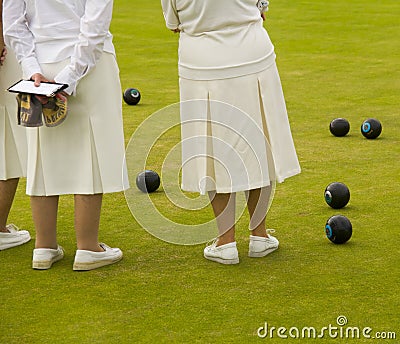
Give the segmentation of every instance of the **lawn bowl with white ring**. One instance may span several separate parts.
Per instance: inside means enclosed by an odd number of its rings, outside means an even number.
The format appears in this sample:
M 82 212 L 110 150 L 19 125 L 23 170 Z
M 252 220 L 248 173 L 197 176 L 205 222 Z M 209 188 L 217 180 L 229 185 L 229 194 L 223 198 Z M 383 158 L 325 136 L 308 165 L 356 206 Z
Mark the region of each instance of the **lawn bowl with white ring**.
M 129 88 L 125 90 L 123 96 L 124 101 L 129 105 L 134 105 L 138 104 L 141 98 L 141 95 L 138 89 L 134 88 Z
M 328 185 L 325 189 L 324 194 L 324 198 L 327 204 L 331 207 L 335 209 L 339 209 L 345 207 L 349 201 L 350 199 L 350 193 L 349 189 L 344 183 L 338 182 L 333 182 Z

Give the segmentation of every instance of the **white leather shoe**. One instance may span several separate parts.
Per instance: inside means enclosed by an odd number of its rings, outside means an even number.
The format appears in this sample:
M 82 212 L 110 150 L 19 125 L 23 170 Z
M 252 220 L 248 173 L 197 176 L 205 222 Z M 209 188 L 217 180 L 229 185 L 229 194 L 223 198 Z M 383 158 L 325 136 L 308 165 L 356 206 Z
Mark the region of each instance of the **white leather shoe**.
M 211 245 L 207 246 L 204 250 L 204 257 L 207 259 L 223 264 L 235 264 L 239 263 L 238 251 L 236 246 L 236 242 L 234 242 L 219 246 L 217 246 L 217 239 Z
M 86 250 L 78 250 L 77 249 L 73 266 L 73 270 L 77 271 L 81 271 L 92 270 L 97 268 L 115 263 L 121 260 L 123 255 L 122 251 L 118 248 L 112 248 L 107 245 L 103 243 L 98 244 L 103 248 L 104 252 L 98 252 Z
M 62 247 L 58 245 L 57 249 L 41 248 L 34 249 L 33 251 L 32 268 L 35 269 L 43 270 L 51 268 L 52 264 L 60 260 L 64 257 L 64 252 Z
M 7 232 L 0 232 L 0 250 L 3 250 L 21 245 L 27 242 L 31 239 L 29 232 L 25 230 L 21 230 L 16 226 L 14 224 L 10 224 L 5 227 L 9 231 Z
M 251 257 L 263 257 L 274 251 L 278 249 L 279 245 L 279 240 L 272 236 L 273 235 L 268 234 L 268 237 L 264 237 L 254 236 L 250 235 L 250 239 L 248 256 Z M 276 232 L 273 230 L 269 229 L 268 228 L 267 233 L 271 233 Z

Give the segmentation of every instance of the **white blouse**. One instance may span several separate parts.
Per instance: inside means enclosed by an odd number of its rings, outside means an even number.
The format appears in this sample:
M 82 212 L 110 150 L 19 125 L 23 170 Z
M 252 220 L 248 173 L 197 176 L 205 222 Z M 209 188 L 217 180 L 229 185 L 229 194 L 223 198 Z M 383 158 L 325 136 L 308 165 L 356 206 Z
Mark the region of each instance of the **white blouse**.
M 180 77 L 197 80 L 206 80 L 221 79 L 241 76 L 259 72 L 269 67 L 275 60 L 274 47 L 263 24 L 256 0 L 161 0 L 165 20 L 168 29 L 180 29 L 179 48 L 179 60 L 178 64 Z
M 80 79 L 84 76 L 95 66 L 103 51 L 115 53 L 109 28 L 112 16 L 113 0 L 3 0 L 3 22 L 5 43 L 13 49 L 22 67 L 24 76 L 29 78 L 36 73 L 41 73 L 40 64 L 58 62 L 70 58 L 70 63 L 56 75 L 55 81 L 68 84 L 67 93 L 73 93 Z

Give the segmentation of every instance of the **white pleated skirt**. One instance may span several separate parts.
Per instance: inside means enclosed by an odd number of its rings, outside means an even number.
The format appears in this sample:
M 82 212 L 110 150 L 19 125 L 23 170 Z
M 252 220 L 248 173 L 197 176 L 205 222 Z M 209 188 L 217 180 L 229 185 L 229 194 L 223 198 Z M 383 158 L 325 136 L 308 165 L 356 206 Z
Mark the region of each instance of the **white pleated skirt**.
M 0 68 L 0 180 L 4 180 L 26 176 L 27 152 L 27 141 L 25 128 L 21 127 L 17 125 L 17 102 L 15 93 L 9 93 L 6 89 L 14 83 L 21 79 L 22 74 L 21 69 L 12 51 L 9 50 L 5 62 Z
M 68 110 L 67 117 L 63 123 L 56 127 L 27 128 L 28 140 L 27 195 L 46 196 L 68 194 L 87 194 L 108 193 L 122 191 L 129 187 L 125 159 L 122 113 L 121 89 L 119 77 L 119 71 L 115 58 L 112 54 L 104 53 L 95 68 L 80 81 L 75 95 L 68 97 Z M 51 80 L 69 61 L 65 61 L 58 63 L 41 65 L 43 74 Z
M 275 63 L 268 68 L 258 73 L 234 78 L 205 81 L 191 80 L 180 78 L 182 157 L 182 190 L 203 193 L 214 191 L 220 193 L 228 193 L 256 189 L 270 185 L 273 181 L 282 182 L 287 178 L 296 175 L 301 171 L 292 136 L 283 93 L 278 71 Z

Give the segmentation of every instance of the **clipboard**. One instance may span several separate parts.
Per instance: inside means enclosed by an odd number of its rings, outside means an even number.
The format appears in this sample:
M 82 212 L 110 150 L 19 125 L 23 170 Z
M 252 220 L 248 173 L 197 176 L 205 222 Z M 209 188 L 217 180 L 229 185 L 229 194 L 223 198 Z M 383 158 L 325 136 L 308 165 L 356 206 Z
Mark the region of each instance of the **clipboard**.
M 7 87 L 7 91 L 17 93 L 24 93 L 37 95 L 41 95 L 49 97 L 54 97 L 56 93 L 61 91 L 68 87 L 68 84 L 57 83 L 49 82 L 41 82 L 40 86 L 35 86 L 34 81 L 30 80 L 24 80 L 22 79 L 17 82 L 8 88 Z

